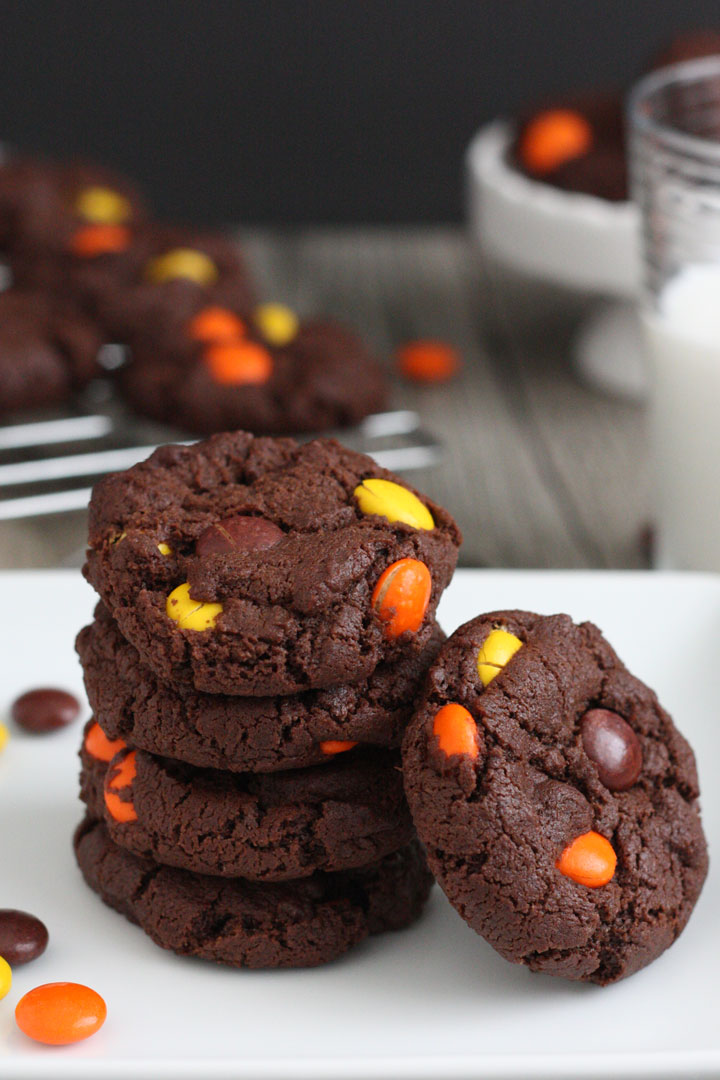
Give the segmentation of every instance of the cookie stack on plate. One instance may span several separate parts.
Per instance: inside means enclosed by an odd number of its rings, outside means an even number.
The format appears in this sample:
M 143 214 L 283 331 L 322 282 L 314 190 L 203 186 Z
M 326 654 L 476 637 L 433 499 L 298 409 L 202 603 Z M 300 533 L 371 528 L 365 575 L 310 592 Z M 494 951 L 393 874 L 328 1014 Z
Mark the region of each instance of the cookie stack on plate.
M 88 813 L 76 835 L 77 858 L 88 884 L 165 948 L 241 967 L 306 966 L 329 961 L 371 933 L 406 926 L 420 913 L 431 883 L 404 798 L 397 750 L 418 689 L 444 637 L 435 622 L 436 605 L 454 570 L 460 536 L 450 516 L 364 457 L 325 439 L 306 444 L 239 433 L 217 436 L 191 447 L 165 446 L 139 466 L 101 481 L 92 495 L 86 576 L 102 597 L 93 623 L 79 634 L 78 647 L 93 715 L 83 738 L 81 791 Z

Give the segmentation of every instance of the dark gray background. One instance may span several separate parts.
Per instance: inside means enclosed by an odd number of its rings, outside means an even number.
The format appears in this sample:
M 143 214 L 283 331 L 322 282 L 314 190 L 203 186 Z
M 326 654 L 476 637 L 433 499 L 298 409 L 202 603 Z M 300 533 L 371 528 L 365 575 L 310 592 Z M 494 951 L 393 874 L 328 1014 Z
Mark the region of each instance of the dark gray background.
M 121 0 L 6 0 L 0 3 L 0 137 L 20 146 L 57 155 L 85 154 L 127 171 L 145 184 L 160 215 L 204 222 L 276 223 L 442 221 L 459 219 L 462 211 L 461 158 L 470 136 L 480 123 L 559 90 L 597 85 L 628 85 L 660 44 L 680 28 L 720 25 L 719 0 Z

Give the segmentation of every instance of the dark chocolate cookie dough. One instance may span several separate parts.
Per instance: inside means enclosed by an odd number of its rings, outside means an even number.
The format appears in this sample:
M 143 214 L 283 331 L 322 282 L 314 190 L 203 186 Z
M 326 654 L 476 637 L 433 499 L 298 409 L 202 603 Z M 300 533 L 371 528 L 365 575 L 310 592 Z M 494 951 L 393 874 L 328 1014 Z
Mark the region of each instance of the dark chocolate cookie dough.
M 258 434 L 281 434 L 323 430 L 351 425 L 384 406 L 387 386 L 380 367 L 356 334 L 333 322 L 303 322 L 289 341 L 279 346 L 265 339 L 251 318 L 234 339 L 195 340 L 188 335 L 176 345 L 173 334 L 166 343 L 161 334 L 131 343 L 131 360 L 119 374 L 119 387 L 130 404 L 140 413 L 195 433 L 204 434 L 240 428 Z
M 76 856 L 86 882 L 108 904 L 139 925 L 159 945 L 180 954 L 194 956 L 237 967 L 263 968 L 316 966 L 334 959 L 371 934 L 398 929 L 411 924 L 420 915 L 432 882 L 417 841 L 367 868 L 332 874 L 317 874 L 297 882 L 265 884 L 198 875 L 161 865 L 126 852 L 111 841 L 104 826 L 87 818 L 78 828 L 75 838 Z
M 93 755 L 92 720 L 82 750 L 81 792 L 91 817 L 105 820 L 111 839 L 123 848 L 165 864 L 205 874 L 269 881 L 299 879 L 318 871 L 344 870 L 366 865 L 409 843 L 414 833 L 403 791 L 399 754 L 380 750 L 348 751 L 326 765 L 269 774 L 240 774 L 198 769 L 137 750 L 122 750 L 108 763 Z
M 0 244 L 12 254 L 20 254 L 34 260 L 42 261 L 64 251 L 78 230 L 89 227 L 133 227 L 145 220 L 148 214 L 145 202 L 136 185 L 126 178 L 95 164 L 84 162 L 61 163 L 18 155 L 11 156 L 0 165 Z
M 698 810 L 698 784 L 693 752 L 649 689 L 629 673 L 593 624 L 575 625 L 565 614 L 546 617 L 519 611 L 500 611 L 476 618 L 459 629 L 443 647 L 429 674 L 427 693 L 405 736 L 403 755 L 407 798 L 433 873 L 465 920 L 507 959 L 547 973 L 606 984 L 627 976 L 654 960 L 683 931 L 707 873 L 707 853 Z
M 139 748 L 198 766 L 234 771 L 269 772 L 308 766 L 328 761 L 336 743 L 352 742 L 398 748 L 423 678 L 445 636 L 437 625 L 424 647 L 408 646 L 393 663 L 380 664 L 365 682 L 295 695 L 258 698 L 203 694 L 187 686 L 166 686 L 151 669 L 142 663 L 135 648 L 125 640 L 102 604 L 98 605 L 95 621 L 79 633 L 77 643 L 90 705 L 107 737 L 120 738 Z
M 143 661 L 165 680 L 213 693 L 259 696 L 294 693 L 363 680 L 382 662 L 395 660 L 411 642 L 425 643 L 435 634 L 435 607 L 453 572 L 461 536 L 450 515 L 365 457 L 326 439 L 299 446 L 290 439 L 263 439 L 240 432 L 213 437 L 192 447 L 166 446 L 129 471 L 108 477 L 95 486 L 90 506 L 89 548 L 84 572 Z
M 73 305 L 44 294 L 13 289 L 0 294 L 0 416 L 63 402 L 102 372 L 97 360 L 102 338 L 97 327 Z

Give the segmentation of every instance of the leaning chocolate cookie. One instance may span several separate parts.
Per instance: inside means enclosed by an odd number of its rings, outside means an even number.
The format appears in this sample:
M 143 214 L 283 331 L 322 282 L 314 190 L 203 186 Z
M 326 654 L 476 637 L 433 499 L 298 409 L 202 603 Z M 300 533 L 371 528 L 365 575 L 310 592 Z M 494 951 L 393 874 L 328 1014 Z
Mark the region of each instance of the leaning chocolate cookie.
M 567 615 L 542 616 L 520 611 L 497 611 L 467 622 L 446 642 L 430 672 L 425 696 L 407 732 L 402 750 L 409 805 L 432 870 L 450 900 L 466 921 L 507 959 L 547 973 L 605 984 L 624 978 L 652 961 L 677 938 L 690 916 L 707 873 L 708 859 L 698 808 L 698 783 L 693 753 L 651 691 L 627 671 L 595 625 L 575 625 Z
M 371 934 L 400 929 L 418 919 L 433 884 L 417 841 L 372 865 L 358 870 L 332 874 L 316 874 L 300 881 L 266 884 L 199 875 L 163 866 L 125 851 L 111 841 L 104 825 L 86 818 L 75 834 L 76 856 L 86 882 L 109 905 L 140 926 L 159 946 L 183 955 L 198 957 L 235 967 L 266 968 L 315 966 L 333 960 Z
M 12 289 L 0 294 L 0 417 L 18 411 L 57 404 L 66 401 L 102 371 L 98 362 L 98 353 L 103 340 L 97 326 L 74 305 L 47 294 Z
M 188 686 L 165 685 L 149 667 L 141 662 L 137 649 L 124 639 L 102 603 L 98 605 L 95 621 L 79 633 L 76 646 L 81 659 L 89 703 L 105 735 L 112 740 L 121 739 L 140 749 L 198 766 L 240 772 L 270 772 L 304 767 L 334 760 L 334 755 L 352 745 L 399 747 L 423 678 L 445 637 L 438 625 L 426 643 L 410 643 L 393 663 L 380 664 L 364 682 L 300 694 L 254 698 L 201 693 Z
M 448 512 L 420 496 L 370 459 L 325 439 L 298 446 L 294 441 L 257 438 L 241 432 L 217 436 L 190 447 L 164 446 L 142 464 L 104 479 L 95 487 L 90 506 L 89 548 L 84 572 L 143 661 L 165 680 L 213 693 L 258 696 L 293 693 L 365 680 L 380 662 L 396 660 L 407 646 L 427 643 L 435 634 L 434 610 L 455 566 L 461 536 Z
M 299 879 L 320 870 L 331 871 L 351 869 L 375 862 L 410 842 L 415 835 L 403 791 L 399 753 L 385 750 L 346 750 L 326 765 L 272 774 L 241 774 L 199 769 L 127 747 L 105 760 L 117 744 L 104 739 L 94 719 L 87 724 L 82 750 L 81 795 L 92 818 L 104 819 L 111 839 L 125 849 L 167 865 L 205 874 L 268 881 Z
M 240 428 L 258 434 L 288 434 L 349 426 L 383 407 L 388 389 L 380 366 L 356 334 L 336 323 L 316 321 L 299 323 L 293 311 L 279 305 L 262 305 L 244 319 L 228 308 L 209 306 L 196 313 L 181 331 L 146 332 L 131 342 L 131 360 L 117 376 L 121 391 L 136 411 L 193 433 L 204 434 Z

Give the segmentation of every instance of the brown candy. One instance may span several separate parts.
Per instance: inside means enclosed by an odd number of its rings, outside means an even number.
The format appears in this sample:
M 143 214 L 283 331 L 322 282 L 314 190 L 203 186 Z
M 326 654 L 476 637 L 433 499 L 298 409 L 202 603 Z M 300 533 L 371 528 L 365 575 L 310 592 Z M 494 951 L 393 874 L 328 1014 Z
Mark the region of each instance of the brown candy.
M 0 909 L 0 954 L 11 967 L 16 967 L 34 959 L 43 953 L 48 943 L 48 932 L 43 922 L 33 915 L 14 909 Z
M 628 723 L 616 712 L 602 708 L 594 708 L 585 713 L 581 720 L 581 734 L 584 750 L 597 767 L 600 780 L 610 791 L 623 791 L 632 787 L 637 780 L 642 767 L 642 751 L 639 739 Z
M 264 518 L 252 516 L 233 516 L 225 519 L 207 528 L 198 539 L 195 546 L 195 552 L 199 555 L 221 554 L 239 551 L 264 550 L 270 548 L 280 540 L 284 534 L 275 524 Z
M 55 688 L 39 688 L 27 692 L 16 699 L 11 707 L 11 718 L 21 727 L 27 731 L 35 733 L 46 733 L 65 726 L 76 719 L 80 711 L 80 703 L 71 693 Z

